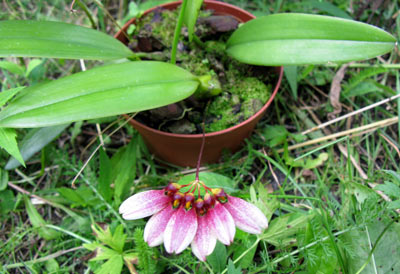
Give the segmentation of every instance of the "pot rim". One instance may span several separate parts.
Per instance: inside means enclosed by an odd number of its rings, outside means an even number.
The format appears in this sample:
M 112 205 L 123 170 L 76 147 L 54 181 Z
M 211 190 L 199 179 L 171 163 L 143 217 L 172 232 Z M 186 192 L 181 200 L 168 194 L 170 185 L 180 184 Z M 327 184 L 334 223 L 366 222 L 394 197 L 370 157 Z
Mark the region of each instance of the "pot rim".
M 260 110 L 244 121 L 238 124 L 223 130 L 208 133 L 190 134 L 178 134 L 174 133 L 166 132 L 152 128 L 134 119 L 130 119 L 129 123 L 133 124 L 136 126 L 141 127 L 155 134 L 171 137 L 186 139 L 196 139 L 204 137 L 202 136 L 209 137 L 223 135 L 236 130 L 244 125 L 249 123 L 256 119 L 263 114 L 272 102 L 277 93 L 281 83 L 283 76 L 283 66 L 276 67 L 266 66 L 271 68 L 275 68 L 279 75 L 273 91 L 269 99 Z M 218 1 L 212 0 L 204 0 L 204 4 L 214 4 L 233 9 L 241 13 L 245 14 L 253 19 L 257 18 L 250 13 L 236 6 L 226 3 Z M 152 8 L 145 11 L 143 15 L 147 14 L 158 8 L 162 8 L 179 5 L 183 1 L 175 1 L 156 6 Z M 124 30 L 135 21 L 135 18 L 132 18 L 124 25 L 122 29 L 118 31 L 114 37 L 116 38 L 120 36 Z M 126 118 L 130 118 L 126 113 L 125 116 Z

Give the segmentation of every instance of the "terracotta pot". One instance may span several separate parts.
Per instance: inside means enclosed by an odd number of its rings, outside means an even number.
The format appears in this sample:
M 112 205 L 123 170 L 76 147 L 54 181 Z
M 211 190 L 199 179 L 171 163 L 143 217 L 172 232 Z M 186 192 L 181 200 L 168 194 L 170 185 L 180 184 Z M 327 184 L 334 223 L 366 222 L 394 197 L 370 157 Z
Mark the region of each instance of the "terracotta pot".
M 177 134 L 169 133 L 153 129 L 135 120 L 129 120 L 133 127 L 140 133 L 151 152 L 160 159 L 179 166 L 188 167 L 195 167 L 196 165 L 202 141 L 202 134 Z M 244 139 L 248 137 L 264 114 L 275 96 L 280 86 L 283 73 L 283 67 L 276 67 L 275 71 L 280 75 L 271 96 L 265 105 L 254 115 L 248 119 L 237 125 L 224 130 L 205 134 L 205 145 L 203 154 L 201 164 L 217 162 L 220 158 L 222 152 L 225 148 L 233 152 L 237 151 L 241 146 Z M 256 17 L 246 11 L 232 5 L 217 1 L 205 0 L 203 5 L 207 9 L 213 10 L 218 15 L 231 15 L 241 22 L 246 22 Z M 136 21 L 132 19 L 114 36 L 125 44 L 129 41 L 124 34 L 128 27 Z M 173 2 L 158 6 L 166 9 L 175 9 L 182 3 L 180 1 Z M 156 7 L 145 12 L 144 15 L 153 11 Z

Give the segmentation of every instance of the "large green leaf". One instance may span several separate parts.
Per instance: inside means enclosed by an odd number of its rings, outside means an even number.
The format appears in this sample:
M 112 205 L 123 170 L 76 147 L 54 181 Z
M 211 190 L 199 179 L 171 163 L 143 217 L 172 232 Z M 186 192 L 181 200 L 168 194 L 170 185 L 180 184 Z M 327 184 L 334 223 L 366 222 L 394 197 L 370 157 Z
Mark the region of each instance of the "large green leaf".
M 190 73 L 176 66 L 167 63 L 147 61 L 141 61 L 109 65 L 82 72 L 48 83 L 26 88 L 0 113 L 0 127 L 43 127 L 69 123 L 74 121 L 104 117 L 154 108 L 170 104 L 181 100 L 191 95 L 196 89 L 198 85 L 197 79 Z
M 232 34 L 227 44 L 227 53 L 242 62 L 257 65 L 280 65 L 313 64 L 332 62 L 342 62 L 367 59 L 386 53 L 394 47 L 396 39 L 385 31 L 370 25 L 345 19 L 317 15 L 297 14 L 276 14 L 255 19 L 246 23 Z
M 42 21 L 17 20 L 15 21 L 0 21 L 0 57 L 12 56 L 31 57 L 44 57 L 57 58 L 102 60 L 126 58 L 134 55 L 133 52 L 119 41 L 108 35 L 92 29 L 70 24 L 58 22 Z

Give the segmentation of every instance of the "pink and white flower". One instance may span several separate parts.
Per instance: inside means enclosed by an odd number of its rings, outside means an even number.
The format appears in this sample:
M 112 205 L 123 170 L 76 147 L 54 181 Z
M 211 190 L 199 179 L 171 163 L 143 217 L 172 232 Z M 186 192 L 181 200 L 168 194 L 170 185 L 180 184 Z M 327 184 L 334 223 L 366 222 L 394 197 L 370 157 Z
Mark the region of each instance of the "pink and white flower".
M 144 232 L 144 240 L 152 247 L 164 243 L 165 249 L 168 253 L 179 254 L 191 244 L 192 251 L 200 260 L 205 261 L 207 256 L 213 252 L 217 240 L 226 245 L 230 245 L 233 241 L 237 227 L 246 232 L 254 234 L 260 234 L 262 230 L 268 227 L 268 222 L 264 214 L 255 206 L 242 199 L 227 195 L 222 188 L 213 189 L 208 187 L 200 180 L 196 180 L 184 186 L 172 182 L 162 190 L 150 190 L 133 195 L 122 203 L 119 210 L 124 219 L 132 220 L 152 216 L 146 224 Z M 190 188 L 185 192 L 181 192 L 184 187 Z

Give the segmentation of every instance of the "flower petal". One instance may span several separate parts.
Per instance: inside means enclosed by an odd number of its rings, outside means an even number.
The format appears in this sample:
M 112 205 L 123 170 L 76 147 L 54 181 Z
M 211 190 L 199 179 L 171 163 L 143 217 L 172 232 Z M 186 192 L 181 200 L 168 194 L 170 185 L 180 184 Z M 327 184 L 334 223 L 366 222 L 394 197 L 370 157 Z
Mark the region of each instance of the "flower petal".
M 229 246 L 232 242 L 235 234 L 236 229 L 235 228 L 235 224 L 234 220 L 228 210 L 222 205 L 218 202 L 216 202 L 215 206 L 207 212 L 207 216 L 209 223 L 213 230 L 218 240 L 222 243 Z
M 144 239 L 148 244 L 151 248 L 152 247 L 159 245 L 163 242 L 163 239 L 164 231 L 172 214 L 176 212 L 176 210 L 172 208 L 173 207 L 168 205 L 162 210 L 151 217 L 147 223 L 144 230 Z
M 245 200 L 232 196 L 228 196 L 228 202 L 223 205 L 229 211 L 232 216 L 237 227 L 246 232 L 254 234 L 260 234 L 262 230 L 268 227 L 268 223 L 267 219 L 260 209 L 254 205 L 245 201 Z
M 151 190 L 136 194 L 130 197 L 122 203 L 119 209 L 119 213 L 123 214 L 123 218 L 129 220 L 140 219 L 152 215 L 166 207 L 166 206 L 170 201 L 170 197 L 164 195 L 164 190 Z
M 196 234 L 198 224 L 197 219 L 196 213 L 194 209 L 187 211 L 181 206 L 171 217 L 168 223 L 164 232 L 164 245 L 167 252 L 171 253 L 175 252 L 177 254 L 183 251 L 193 240 Z
M 194 255 L 202 261 L 206 261 L 206 256 L 210 255 L 213 251 L 215 247 L 216 243 L 216 238 L 213 233 L 212 229 L 209 225 L 207 215 L 203 216 L 198 216 L 197 221 L 198 219 L 198 226 L 197 230 L 196 235 L 191 245 L 192 251 Z

